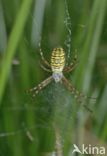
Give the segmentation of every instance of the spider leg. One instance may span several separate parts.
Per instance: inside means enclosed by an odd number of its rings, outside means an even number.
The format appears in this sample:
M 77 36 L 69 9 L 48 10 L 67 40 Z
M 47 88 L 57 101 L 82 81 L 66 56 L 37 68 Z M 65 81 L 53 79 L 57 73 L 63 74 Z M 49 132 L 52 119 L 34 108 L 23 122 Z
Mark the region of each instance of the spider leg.
M 74 70 L 77 65 L 77 63 L 75 64 L 73 63 L 69 66 L 65 67 L 63 71 L 65 72 L 63 73 L 68 73 Z
M 39 50 L 41 58 L 44 64 L 48 66 L 50 69 L 51 67 L 51 66 L 45 58 L 43 54 L 42 47 L 41 49 L 41 44 L 39 42 Z
M 75 55 L 75 56 L 72 63 L 71 62 L 70 66 L 65 67 L 63 71 L 66 73 L 68 73 L 75 69 L 75 67 L 76 67 L 78 62 L 77 61 L 77 55 Z
M 41 68 L 46 71 L 49 72 L 53 73 L 52 72 L 51 69 L 50 69 L 46 67 L 42 64 L 40 63 Z
M 34 92 L 33 97 L 37 94 L 40 92 L 38 91 L 40 91 L 50 83 L 53 79 L 53 77 L 51 76 L 49 77 L 43 81 L 35 87 L 30 89 L 29 92 Z
M 83 99 L 88 99 L 89 98 L 95 100 L 96 98 L 89 97 L 85 95 L 82 93 L 81 93 L 75 89 L 75 88 L 63 75 L 62 81 L 66 87 L 74 96 L 77 100 L 77 101 L 81 103 Z M 92 109 L 91 111 L 89 107 L 88 109 L 88 106 L 84 104 L 84 107 L 92 113 Z

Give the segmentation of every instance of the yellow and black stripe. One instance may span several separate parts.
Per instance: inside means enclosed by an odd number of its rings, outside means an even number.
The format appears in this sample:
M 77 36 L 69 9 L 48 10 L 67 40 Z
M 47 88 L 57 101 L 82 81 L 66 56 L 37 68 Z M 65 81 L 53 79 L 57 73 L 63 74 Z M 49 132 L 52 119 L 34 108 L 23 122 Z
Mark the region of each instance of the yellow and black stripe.
M 65 54 L 63 48 L 56 48 L 54 49 L 53 49 L 51 57 L 51 66 L 53 73 L 54 71 L 61 72 L 63 70 L 65 63 Z

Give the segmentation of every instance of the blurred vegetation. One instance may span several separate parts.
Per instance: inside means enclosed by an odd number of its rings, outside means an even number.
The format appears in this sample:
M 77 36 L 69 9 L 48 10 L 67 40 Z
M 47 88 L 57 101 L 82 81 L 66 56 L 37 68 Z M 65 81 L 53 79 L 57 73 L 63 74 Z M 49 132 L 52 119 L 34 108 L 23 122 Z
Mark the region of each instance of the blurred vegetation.
M 107 102 L 106 104 L 107 96 L 107 4 L 106 0 L 93 0 L 95 1 L 77 0 L 76 1 L 66 0 L 67 7 L 65 1 L 57 0 L 49 1 L 51 0 L 11 0 L 11 4 L 8 0 L 0 0 L 0 156 L 22 156 L 26 155 L 37 156 L 55 156 L 55 152 L 59 156 L 72 156 L 73 144 L 75 143 L 81 147 L 82 144 L 96 146 L 105 146 L 107 151 Z M 89 96 L 96 97 L 96 102 L 90 99 L 85 103 L 93 112 L 92 114 L 79 103 L 76 102 L 74 96 L 61 84 L 56 84 L 52 82 L 33 99 L 31 94 L 27 94 L 26 90 L 35 86 L 50 75 L 42 70 L 40 66 L 41 56 L 40 58 L 38 45 L 40 41 L 46 59 L 50 61 L 51 52 L 54 47 L 61 46 L 65 49 L 66 55 L 68 54 L 67 44 L 64 44 L 68 34 L 68 30 L 64 22 L 68 17 L 71 22 L 71 29 L 72 33 L 70 37 L 71 39 L 70 43 L 71 47 L 70 57 L 65 60 L 69 63 L 71 62 L 76 52 L 78 57 L 79 62 L 75 71 L 65 76 L 73 83 L 73 84 L 77 90 L 79 90 Z M 69 16 L 66 14 L 68 10 Z

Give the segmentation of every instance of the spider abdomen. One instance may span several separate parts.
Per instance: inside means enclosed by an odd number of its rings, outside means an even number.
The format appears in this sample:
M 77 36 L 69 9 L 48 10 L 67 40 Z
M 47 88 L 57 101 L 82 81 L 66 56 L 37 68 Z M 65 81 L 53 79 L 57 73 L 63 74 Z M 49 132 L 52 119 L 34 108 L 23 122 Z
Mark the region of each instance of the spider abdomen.
M 58 73 L 62 72 L 65 64 L 65 54 L 63 48 L 57 48 L 53 49 L 51 57 L 51 65 L 52 71 Z

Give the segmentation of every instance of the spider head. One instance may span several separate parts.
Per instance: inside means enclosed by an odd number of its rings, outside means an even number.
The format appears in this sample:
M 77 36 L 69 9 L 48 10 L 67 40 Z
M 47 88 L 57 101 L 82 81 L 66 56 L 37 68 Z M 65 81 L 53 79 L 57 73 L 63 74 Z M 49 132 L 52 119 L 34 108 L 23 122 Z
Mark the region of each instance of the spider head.
M 62 77 L 63 77 L 63 73 L 61 72 L 53 72 L 52 76 L 56 83 L 61 81 Z

